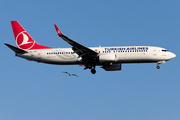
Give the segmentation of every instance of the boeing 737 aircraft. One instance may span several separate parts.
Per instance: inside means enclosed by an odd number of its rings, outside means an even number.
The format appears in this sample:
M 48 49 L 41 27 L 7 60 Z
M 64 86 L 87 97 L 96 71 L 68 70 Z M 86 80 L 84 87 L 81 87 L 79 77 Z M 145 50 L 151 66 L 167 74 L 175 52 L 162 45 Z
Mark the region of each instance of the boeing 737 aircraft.
M 16 43 L 17 47 L 13 46 L 9 44 L 5 43 L 5 45 L 14 51 L 16 56 L 27 59 L 27 60 L 34 61 L 51 64 L 62 65 L 83 65 L 86 67 L 83 69 L 91 69 L 91 73 L 94 74 L 96 73 L 95 67 L 100 66 L 107 71 L 114 71 L 121 70 L 121 64 L 126 63 L 157 63 L 157 69 L 161 68 L 160 67 L 159 64 L 167 63 L 165 62 L 176 57 L 175 53 L 170 52 L 166 49 L 160 47 L 146 46 L 128 46 L 106 47 L 86 47 L 78 43 L 64 35 L 62 33 L 56 25 L 54 25 L 57 33 L 59 37 L 60 37 L 72 46 L 71 48 L 53 48 L 37 44 L 22 26 L 16 21 L 11 21 L 11 23 Z

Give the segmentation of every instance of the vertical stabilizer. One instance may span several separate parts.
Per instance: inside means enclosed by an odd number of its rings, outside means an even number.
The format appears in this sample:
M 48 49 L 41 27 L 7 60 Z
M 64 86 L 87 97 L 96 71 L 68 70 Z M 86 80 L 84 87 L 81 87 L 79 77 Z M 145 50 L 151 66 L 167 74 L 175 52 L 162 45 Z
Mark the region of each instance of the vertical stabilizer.
M 11 21 L 11 23 L 15 39 L 17 47 L 23 49 L 27 50 L 40 49 L 52 49 L 49 47 L 43 46 L 36 43 L 33 39 L 27 32 L 18 22 L 19 21 Z

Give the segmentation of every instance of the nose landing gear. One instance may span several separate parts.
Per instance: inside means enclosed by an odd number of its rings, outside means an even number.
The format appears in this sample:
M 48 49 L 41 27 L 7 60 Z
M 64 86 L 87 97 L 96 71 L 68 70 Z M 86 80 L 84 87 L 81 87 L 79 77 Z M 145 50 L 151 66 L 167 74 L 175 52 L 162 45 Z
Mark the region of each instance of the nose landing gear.
M 167 62 L 165 61 L 158 61 L 157 64 L 156 68 L 159 69 L 160 69 L 160 68 L 159 64 L 163 64 Z
M 158 63 L 156 67 L 158 69 L 160 69 L 160 67 Z

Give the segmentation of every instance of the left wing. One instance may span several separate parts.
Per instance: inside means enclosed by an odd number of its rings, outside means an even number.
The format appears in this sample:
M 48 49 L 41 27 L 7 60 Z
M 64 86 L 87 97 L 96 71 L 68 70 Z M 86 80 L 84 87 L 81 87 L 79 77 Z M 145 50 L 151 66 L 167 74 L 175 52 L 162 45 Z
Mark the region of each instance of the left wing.
M 79 57 L 82 57 L 82 60 L 85 60 L 89 58 L 93 58 L 98 56 L 98 53 L 97 52 L 82 45 L 72 40 L 66 36 L 62 34 L 62 33 L 57 26 L 57 25 L 54 24 L 56 30 L 58 35 L 60 36 L 58 37 L 60 37 L 72 46 L 73 46 L 72 49 L 74 52 L 75 53 L 79 55 Z

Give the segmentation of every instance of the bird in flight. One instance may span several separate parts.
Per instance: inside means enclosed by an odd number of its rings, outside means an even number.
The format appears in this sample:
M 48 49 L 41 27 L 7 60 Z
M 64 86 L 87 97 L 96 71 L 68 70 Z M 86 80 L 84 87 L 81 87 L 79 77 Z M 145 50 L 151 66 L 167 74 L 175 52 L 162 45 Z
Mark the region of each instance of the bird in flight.
M 62 72 L 68 74 L 69 76 L 73 76 L 80 77 L 75 74 L 71 74 L 67 72 Z

